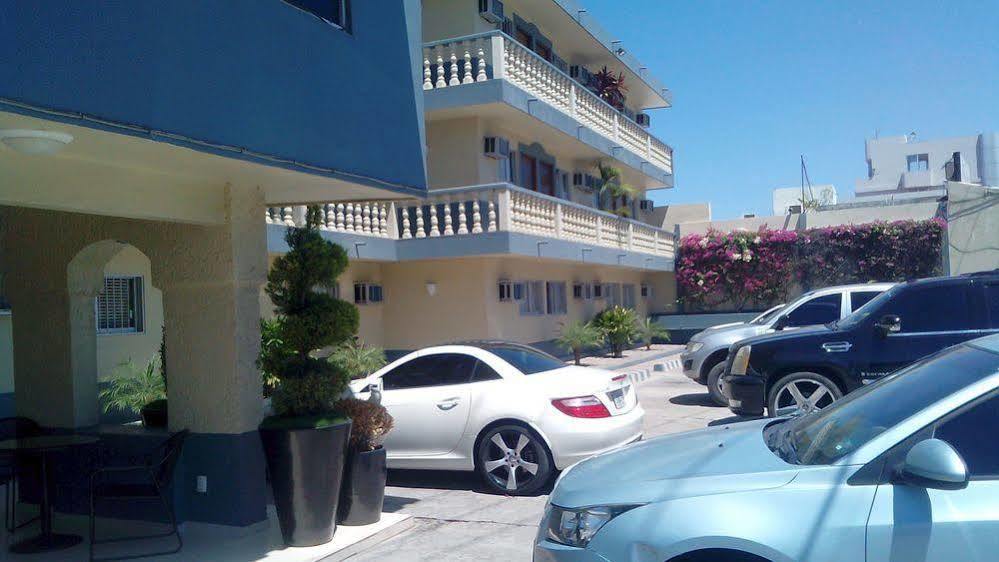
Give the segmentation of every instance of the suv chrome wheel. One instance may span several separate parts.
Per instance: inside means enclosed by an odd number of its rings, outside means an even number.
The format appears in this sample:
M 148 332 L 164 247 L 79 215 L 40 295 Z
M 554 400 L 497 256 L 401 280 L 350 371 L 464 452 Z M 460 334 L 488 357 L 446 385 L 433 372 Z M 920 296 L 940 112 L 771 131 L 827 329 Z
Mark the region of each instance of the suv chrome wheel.
M 816 373 L 802 372 L 792 374 L 778 381 L 770 391 L 768 402 L 768 412 L 770 416 L 804 415 L 822 409 L 842 397 L 842 393 L 837 385 L 826 377 Z
M 512 495 L 527 494 L 534 492 L 548 481 L 552 472 L 552 461 L 545 445 L 540 438 L 527 428 L 514 425 L 507 425 L 494 428 L 485 434 L 479 444 L 477 454 L 478 468 L 486 483 L 495 491 Z

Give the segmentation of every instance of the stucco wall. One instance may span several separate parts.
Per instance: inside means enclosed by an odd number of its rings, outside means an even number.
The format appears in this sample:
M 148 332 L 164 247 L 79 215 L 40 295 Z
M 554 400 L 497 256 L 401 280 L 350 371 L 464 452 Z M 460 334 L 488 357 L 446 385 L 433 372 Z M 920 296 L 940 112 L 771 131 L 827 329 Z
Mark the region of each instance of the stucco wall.
M 949 267 L 949 273 L 953 275 L 978 271 L 985 271 L 999 268 L 999 188 L 988 188 L 960 183 L 950 182 L 947 186 L 948 197 L 947 208 L 948 227 L 947 231 L 946 262 Z
M 353 33 L 347 33 L 283 1 L 216 0 L 209 2 L 183 0 L 35 2 L 30 0 L 12 0 L 0 6 L 0 98 L 75 113 L 228 146 L 416 188 L 424 188 L 422 60 L 419 47 L 421 0 L 368 0 L 352 3 Z
M 129 360 L 141 368 L 151 359 L 158 357 L 163 327 L 163 311 L 162 292 L 155 287 L 149 259 L 134 247 L 128 246 L 106 264 L 104 268 L 104 276 L 141 276 L 143 280 L 144 310 L 144 331 L 135 333 L 111 334 L 98 334 L 96 339 L 97 345 L 97 374 L 100 381 L 107 380 L 117 366 Z

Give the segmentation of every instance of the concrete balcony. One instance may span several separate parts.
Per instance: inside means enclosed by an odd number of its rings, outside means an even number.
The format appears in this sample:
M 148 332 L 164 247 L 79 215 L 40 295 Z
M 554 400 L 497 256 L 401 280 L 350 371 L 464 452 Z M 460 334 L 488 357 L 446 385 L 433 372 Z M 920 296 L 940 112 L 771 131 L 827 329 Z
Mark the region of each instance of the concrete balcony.
M 548 61 L 499 30 L 426 44 L 423 48 L 423 87 L 426 97 L 425 109 L 430 120 L 435 112 L 449 112 L 453 115 L 456 108 L 496 103 L 511 105 L 616 159 L 663 185 L 671 187 L 673 172 L 673 149 Z M 512 86 L 511 91 L 488 87 L 492 85 Z M 536 102 L 546 105 L 549 110 L 538 108 Z
M 553 197 L 540 194 L 506 183 L 432 190 L 424 200 L 340 202 L 322 205 L 323 220 L 319 228 L 329 233 L 328 237 L 346 247 L 352 258 L 391 261 L 484 255 L 512 254 L 661 271 L 672 270 L 676 247 L 673 233 L 633 220 Z M 268 224 L 278 226 L 304 226 L 306 211 L 304 206 L 268 207 L 265 218 Z M 278 228 L 269 239 L 270 252 L 284 251 Z

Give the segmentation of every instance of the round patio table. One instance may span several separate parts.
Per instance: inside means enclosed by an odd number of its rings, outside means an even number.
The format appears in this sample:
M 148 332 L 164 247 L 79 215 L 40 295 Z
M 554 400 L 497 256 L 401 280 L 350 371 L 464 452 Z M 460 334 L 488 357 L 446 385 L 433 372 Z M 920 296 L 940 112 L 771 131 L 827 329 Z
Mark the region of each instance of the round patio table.
M 48 457 L 53 453 L 81 446 L 93 445 L 101 440 L 96 436 L 78 435 L 47 435 L 43 436 L 27 437 L 0 441 L 0 451 L 10 451 L 19 454 L 36 456 L 40 458 L 40 473 L 42 484 L 42 494 L 40 506 L 40 519 L 41 531 L 39 535 L 18 542 L 10 546 L 10 552 L 21 554 L 31 554 L 65 549 L 74 546 L 82 541 L 82 537 L 78 535 L 52 533 L 52 522 L 51 492 L 48 474 Z

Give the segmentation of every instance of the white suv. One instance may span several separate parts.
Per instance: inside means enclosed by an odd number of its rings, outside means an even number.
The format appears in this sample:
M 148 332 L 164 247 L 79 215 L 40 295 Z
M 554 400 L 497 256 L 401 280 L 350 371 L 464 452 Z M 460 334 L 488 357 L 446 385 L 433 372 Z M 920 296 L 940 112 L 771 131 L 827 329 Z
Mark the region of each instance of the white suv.
M 694 335 L 681 355 L 684 374 L 691 379 L 706 385 L 713 401 L 719 405 L 727 405 L 727 400 L 721 392 L 720 379 L 724 369 L 726 356 L 730 345 L 743 339 L 784 329 L 823 324 L 846 317 L 879 294 L 892 287 L 893 283 L 869 283 L 822 288 L 805 293 L 786 305 L 769 310 L 747 323 L 727 324 L 707 329 Z

